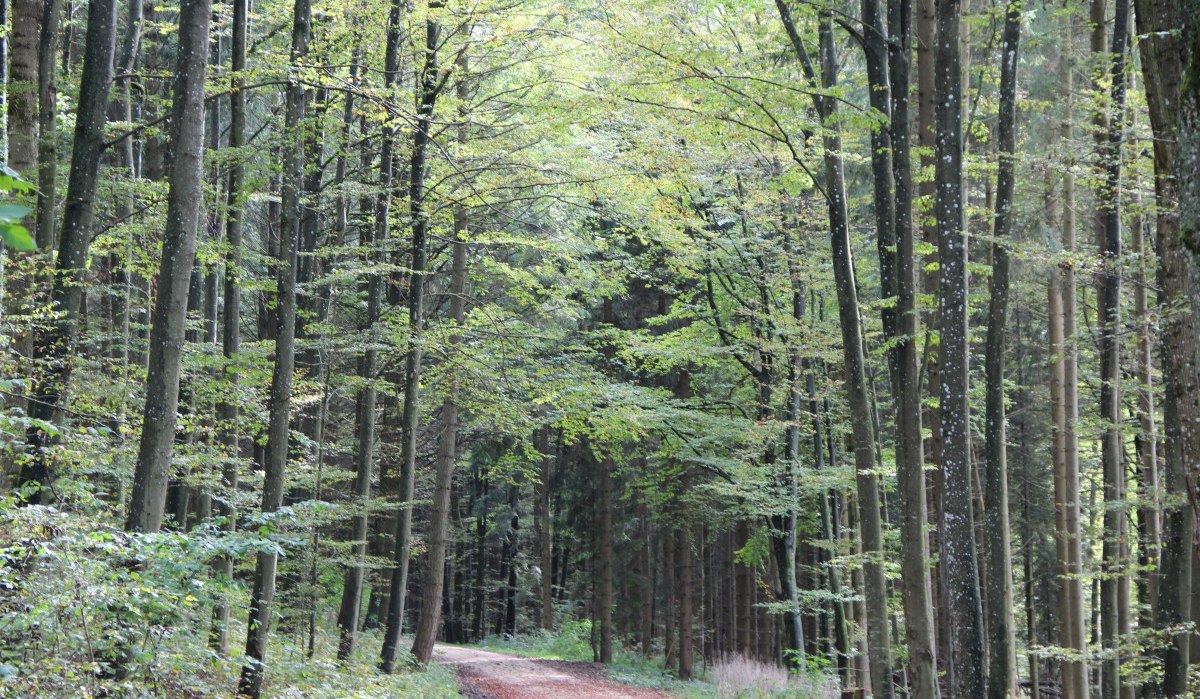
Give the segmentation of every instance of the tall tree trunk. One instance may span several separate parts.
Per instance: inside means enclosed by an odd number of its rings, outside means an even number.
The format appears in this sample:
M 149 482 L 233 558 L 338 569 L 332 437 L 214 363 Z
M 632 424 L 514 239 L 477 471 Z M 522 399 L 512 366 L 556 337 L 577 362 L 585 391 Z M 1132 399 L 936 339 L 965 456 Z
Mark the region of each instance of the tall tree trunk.
M 130 530 L 157 532 L 161 527 L 172 460 L 189 295 L 190 272 L 194 262 L 201 201 L 203 197 L 203 153 L 205 130 L 204 86 L 207 72 L 211 0 L 183 0 L 180 8 L 178 62 L 172 89 L 171 136 L 173 156 L 157 293 L 150 338 L 150 353 L 139 451 L 134 474 L 133 493 L 125 527 Z
M 845 390 L 849 397 L 864 564 L 863 568 L 868 652 L 873 694 L 882 699 L 894 696 L 893 673 L 886 600 L 887 592 L 883 569 L 882 528 L 878 480 L 876 473 L 876 444 L 872 426 L 871 407 L 865 375 L 863 341 L 852 251 L 850 246 L 840 134 L 836 128 L 837 106 L 833 98 L 821 97 L 821 114 L 828 127 L 824 141 L 824 184 L 828 205 L 832 253 L 843 348 Z M 830 89 L 837 84 L 837 70 L 831 17 L 823 15 L 820 21 L 820 63 L 823 86 Z
M 22 470 L 21 483 L 35 487 L 28 497 L 30 503 L 44 502 L 53 479 L 46 453 L 51 441 L 49 433 L 40 426 L 54 421 L 70 376 L 79 326 L 79 314 L 82 297 L 82 280 L 88 249 L 93 235 L 94 207 L 109 92 L 112 76 L 116 18 L 116 0 L 94 0 L 89 2 L 84 64 L 82 69 L 65 211 L 49 305 L 58 315 L 35 335 L 34 350 L 36 386 L 29 408 L 31 423 L 27 436 L 30 456 Z
M 613 481 L 615 464 L 612 458 L 606 455 L 596 461 L 597 514 L 596 533 L 596 600 L 600 639 L 598 662 L 609 664 L 613 658 L 613 607 L 614 603 L 613 538 Z M 679 627 L 682 633 L 682 619 Z M 681 532 L 676 539 L 683 537 Z
M 1141 488 L 1139 494 L 1138 522 L 1139 530 L 1140 600 L 1146 608 L 1138 625 L 1152 629 L 1158 610 L 1159 583 L 1161 575 L 1162 519 L 1162 496 L 1159 473 L 1157 415 L 1157 406 L 1155 401 L 1153 348 L 1156 331 L 1150 312 L 1147 288 L 1149 281 L 1145 266 L 1150 252 L 1145 240 L 1146 222 L 1140 215 L 1133 223 L 1133 244 L 1138 259 L 1134 279 L 1134 290 L 1137 333 L 1137 360 L 1138 390 L 1137 413 L 1139 428 L 1135 442 L 1140 474 Z
M 535 517 L 534 526 L 538 552 L 538 560 L 541 571 L 539 586 L 540 603 L 539 624 L 542 629 L 550 631 L 554 630 L 553 579 L 553 541 L 552 524 L 550 516 L 550 500 L 552 471 L 555 459 L 551 452 L 549 427 L 538 428 L 535 436 L 537 449 L 541 456 L 539 464 L 539 483 L 536 489 Z M 643 564 L 643 573 L 649 578 L 650 573 Z M 643 538 L 643 548 L 648 549 L 648 542 Z M 647 552 L 643 557 L 643 563 L 650 558 Z
M 36 240 L 39 249 L 45 251 L 54 248 L 55 216 L 55 194 L 57 183 L 57 147 L 55 133 L 57 126 L 56 51 L 63 0 L 45 0 L 42 9 L 41 29 L 38 48 L 38 104 L 39 138 L 37 183 L 38 187 L 36 217 L 37 221 Z
M 426 201 L 426 164 L 435 104 L 442 85 L 438 63 L 438 51 L 440 44 L 440 25 L 435 19 L 426 20 L 425 37 L 425 59 L 420 75 L 419 108 L 412 138 L 411 168 L 409 186 L 409 194 L 412 241 L 411 283 L 409 293 L 409 330 L 408 345 L 405 355 L 405 386 L 402 404 L 400 498 L 402 505 L 396 519 L 394 564 L 390 582 L 390 602 L 379 667 L 386 673 L 392 673 L 404 617 L 411 545 L 412 503 L 415 479 L 417 436 L 419 425 L 419 388 L 422 354 L 420 341 L 423 328 L 424 298 L 430 210 Z
M 240 278 L 245 169 L 244 161 L 240 157 L 231 166 L 228 179 L 226 230 L 228 256 L 225 261 L 224 298 L 224 313 L 222 325 L 222 356 L 226 363 L 233 362 L 240 350 L 241 313 Z M 246 138 L 245 96 L 242 89 L 246 64 L 247 14 L 249 0 L 234 0 L 232 7 L 232 25 L 229 147 L 234 150 L 244 147 Z M 221 437 L 225 458 L 222 474 L 223 498 L 220 509 L 225 531 L 232 532 L 236 529 L 237 512 L 234 505 L 239 479 L 239 406 L 237 400 L 221 400 L 218 405 L 218 418 L 222 426 Z M 223 656 L 228 650 L 228 629 L 230 610 L 228 602 L 222 599 L 214 609 L 213 631 L 210 635 L 210 644 Z M 217 574 L 227 582 L 233 578 L 234 559 L 230 556 L 222 556 L 217 563 Z M 235 396 L 238 373 L 226 371 L 225 375 L 231 384 L 226 395 Z
M 861 5 L 868 76 L 872 107 L 889 118 L 889 127 L 872 132 L 871 154 L 874 179 L 874 202 L 883 298 L 896 298 L 895 310 L 883 309 L 883 328 L 890 347 L 888 354 L 889 373 L 895 396 L 896 460 L 901 499 L 901 557 L 906 630 L 912 695 L 924 699 L 937 696 L 926 524 L 927 516 L 920 410 L 920 381 L 916 343 L 919 326 L 915 305 L 916 301 L 909 110 L 911 35 L 911 3 L 907 0 L 890 0 L 886 27 L 877 0 L 862 0 Z
M 1150 121 L 1154 134 L 1154 151 L 1159 302 L 1162 309 L 1159 349 L 1165 395 L 1163 400 L 1164 492 L 1162 576 L 1157 627 L 1171 629 L 1165 653 L 1161 696 L 1186 696 L 1189 692 L 1190 633 L 1177 630 L 1191 618 L 1192 547 L 1195 534 L 1195 512 L 1200 510 L 1196 487 L 1200 448 L 1200 319 L 1195 299 L 1200 296 L 1200 271 L 1196 260 L 1197 218 L 1195 206 L 1197 146 L 1198 97 L 1194 78 L 1200 66 L 1200 50 L 1196 8 L 1179 0 L 1136 0 L 1140 52 Z M 1186 491 L 1193 508 L 1181 507 L 1174 499 Z M 1182 89 L 1185 76 L 1189 76 L 1189 90 Z
M 269 399 L 269 416 L 261 509 L 264 514 L 275 512 L 282 504 L 289 450 L 289 429 L 295 354 L 296 310 L 296 258 L 301 212 L 300 195 L 305 169 L 303 143 L 298 140 L 287 140 L 283 146 L 283 168 L 279 258 L 276 271 L 275 360 Z M 245 652 L 247 660 L 240 677 L 238 691 L 239 698 L 258 699 L 261 693 L 266 653 L 273 610 L 277 555 L 272 553 L 258 553 L 251 601 Z M 309 0 L 294 0 L 290 63 L 293 70 L 307 58 L 311 24 L 311 5 Z M 298 134 L 305 112 L 305 87 L 294 73 L 289 79 L 286 95 L 284 133 Z
M 1001 51 L 1001 74 L 997 131 L 998 163 L 992 253 L 992 272 L 985 354 L 986 391 L 985 442 L 986 467 L 983 488 L 986 500 L 985 523 L 987 554 L 987 594 L 989 670 L 988 695 L 991 699 L 1002 699 L 1016 693 L 1015 643 L 1008 485 L 1005 377 L 1009 283 L 1009 239 L 1012 234 L 1015 179 L 1015 142 L 1018 52 L 1022 9 L 1016 2 L 1008 2 Z
M 43 0 L 11 0 L 11 26 L 8 37 L 9 63 L 7 94 L 7 165 L 31 182 L 35 179 L 35 168 L 38 162 L 39 88 L 39 59 L 40 27 L 44 13 Z
M 1123 137 L 1126 86 L 1125 54 L 1128 38 L 1129 0 L 1117 0 L 1109 72 L 1112 83 L 1107 139 L 1100 150 L 1104 178 L 1098 197 L 1103 268 L 1098 274 L 1097 302 L 1100 327 L 1100 416 L 1102 420 L 1101 451 L 1104 483 L 1103 576 L 1101 580 L 1101 619 L 1103 644 L 1108 654 L 1102 662 L 1102 688 L 1104 699 L 1115 699 L 1121 694 L 1120 643 L 1128 617 L 1127 522 L 1125 508 L 1125 478 L 1120 408 L 1121 239 L 1121 144 Z
M 693 580 L 694 558 L 692 547 L 691 526 L 685 525 L 678 530 L 676 538 L 680 596 L 679 614 L 678 679 L 686 681 L 692 679 L 694 666 L 693 633 Z
M 963 156 L 960 9 L 958 0 L 943 0 L 937 5 L 936 96 L 936 215 L 939 242 L 940 276 L 940 362 L 942 374 L 940 413 L 943 430 L 944 518 L 943 560 L 954 667 L 953 696 L 979 697 L 985 694 L 986 668 L 984 661 L 983 630 L 972 505 L 969 391 L 967 251 L 963 206 Z
M 457 435 L 459 427 L 458 382 L 452 375 L 449 389 L 442 408 L 442 430 L 439 436 L 434 491 L 428 540 L 427 565 L 424 580 L 422 602 L 411 654 L 419 664 L 427 664 L 431 659 L 438 629 L 450 519 L 450 497 L 454 468 L 457 455 Z M 467 267 L 467 249 L 464 236 L 467 228 L 467 211 L 460 207 L 454 214 L 450 284 L 450 320 L 459 329 L 465 324 L 465 302 Z M 449 340 L 451 353 L 460 340 L 460 335 L 454 331 Z
M 359 376 L 365 382 L 357 395 L 357 448 L 355 454 L 356 474 L 354 492 L 359 510 L 354 517 L 352 537 L 355 561 L 346 571 L 338 617 L 340 636 L 338 658 L 343 662 L 352 655 L 357 636 L 371 517 L 369 507 L 377 437 L 376 413 L 378 392 L 375 384 L 379 370 L 377 327 L 383 306 L 385 280 L 382 274 L 374 272 L 367 277 L 367 313 L 363 327 L 367 336 L 367 346 L 359 362 Z M 388 224 L 394 190 L 394 127 L 386 124 L 383 129 L 378 175 L 380 190 L 374 201 L 374 221 L 361 226 L 361 244 L 367 248 L 364 261 L 373 266 L 386 260 L 385 245 L 389 235 Z M 394 2 L 390 5 L 385 52 L 384 90 L 389 90 L 394 86 L 399 69 L 400 3 Z M 346 116 L 353 119 L 353 111 L 347 102 Z M 368 157 L 363 154 L 364 165 Z

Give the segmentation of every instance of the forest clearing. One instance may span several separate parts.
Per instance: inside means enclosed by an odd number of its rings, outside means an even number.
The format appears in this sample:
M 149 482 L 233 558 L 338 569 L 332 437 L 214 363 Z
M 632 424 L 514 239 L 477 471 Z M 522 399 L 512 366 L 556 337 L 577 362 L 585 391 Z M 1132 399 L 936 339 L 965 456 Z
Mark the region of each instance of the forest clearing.
M 0 0 L 0 697 L 335 697 L 959 699 L 1137 699 L 1200 694 L 1200 0 Z

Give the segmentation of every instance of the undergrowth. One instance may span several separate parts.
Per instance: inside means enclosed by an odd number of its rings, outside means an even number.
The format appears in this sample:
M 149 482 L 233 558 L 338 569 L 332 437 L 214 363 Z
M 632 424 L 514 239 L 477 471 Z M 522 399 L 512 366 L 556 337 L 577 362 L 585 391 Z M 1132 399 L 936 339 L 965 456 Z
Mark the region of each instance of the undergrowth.
M 245 583 L 215 580 L 207 564 L 219 551 L 248 560 L 256 542 L 243 539 L 240 543 L 201 527 L 190 533 L 129 534 L 104 511 L 15 506 L 11 498 L 0 498 L 0 699 L 94 697 L 198 699 L 233 696 L 241 666 L 247 602 Z M 402 671 L 387 677 L 373 666 L 381 643 L 377 633 L 364 634 L 352 661 L 342 666 L 335 661 L 337 638 L 329 613 L 324 609 L 312 659 L 303 650 L 307 629 L 277 620 L 268 654 L 264 697 L 383 699 L 402 697 L 433 699 L 460 697 L 454 672 L 437 664 L 424 672 Z M 228 658 L 207 647 L 214 603 L 227 598 L 232 608 Z M 128 673 L 122 680 L 114 677 L 117 664 Z

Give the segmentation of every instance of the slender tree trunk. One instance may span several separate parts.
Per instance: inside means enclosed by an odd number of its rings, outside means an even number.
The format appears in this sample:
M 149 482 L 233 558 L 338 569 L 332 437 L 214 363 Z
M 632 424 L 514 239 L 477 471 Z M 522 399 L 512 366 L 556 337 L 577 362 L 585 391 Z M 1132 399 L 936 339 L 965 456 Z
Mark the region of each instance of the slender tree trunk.
M 1195 514 L 1200 517 L 1200 308 L 1195 300 L 1200 296 L 1200 203 L 1196 200 L 1200 192 L 1200 15 L 1195 0 L 1183 0 L 1183 46 L 1186 51 L 1178 114 L 1178 151 L 1176 163 L 1178 172 L 1180 210 L 1178 235 L 1160 235 L 1160 284 L 1170 304 L 1184 304 L 1182 308 L 1172 309 L 1165 333 L 1166 346 L 1172 365 L 1165 374 L 1174 385 L 1173 391 L 1178 413 L 1174 420 L 1189 486 L 1188 490 Z M 1186 304 L 1190 301 L 1190 320 Z
M 843 348 L 845 390 L 849 396 L 860 518 L 860 529 L 865 560 L 863 567 L 867 616 L 868 651 L 872 686 L 876 697 L 887 699 L 894 695 L 892 663 L 886 602 L 887 593 L 883 570 L 882 527 L 876 463 L 876 445 L 864 368 L 864 355 L 860 315 L 846 210 L 845 189 L 840 137 L 836 128 L 836 102 L 830 98 L 820 98 L 822 115 L 828 126 L 824 146 L 825 185 L 828 202 L 831 242 Z M 823 15 L 820 24 L 820 61 L 823 85 L 828 89 L 838 84 L 831 18 Z
M 1102 146 L 1100 159 L 1105 178 L 1098 195 L 1103 269 L 1098 274 L 1097 298 L 1100 327 L 1100 416 L 1103 422 L 1101 444 L 1104 485 L 1104 511 L 1103 576 L 1101 580 L 1101 619 L 1103 644 L 1107 654 L 1101 664 L 1103 697 L 1115 699 L 1122 693 L 1119 647 L 1128 612 L 1127 522 L 1125 508 L 1125 478 L 1120 420 L 1120 397 L 1121 249 L 1121 144 L 1123 137 L 1126 86 L 1125 53 L 1128 37 L 1129 0 L 1117 0 L 1111 49 L 1112 104 L 1109 108 L 1107 141 Z
M 542 427 L 536 432 L 537 448 L 541 455 L 539 484 L 536 490 L 535 517 L 534 527 L 538 550 L 538 559 L 541 570 L 539 583 L 540 603 L 539 625 L 542 629 L 550 631 L 554 630 L 553 579 L 553 545 L 552 525 L 550 517 L 550 502 L 551 482 L 554 457 L 551 452 L 549 427 Z M 649 570 L 643 565 L 643 573 L 649 577 Z M 643 563 L 649 558 L 648 553 L 643 556 Z M 649 543 L 643 540 L 643 548 L 647 547 Z
M 1140 600 L 1149 610 L 1141 617 L 1140 626 L 1151 628 L 1157 615 L 1161 565 L 1160 554 L 1162 546 L 1162 493 L 1159 475 L 1157 409 L 1154 393 L 1154 370 L 1153 351 L 1157 329 L 1151 317 L 1147 289 L 1149 281 L 1146 271 L 1146 261 L 1150 252 L 1145 240 L 1146 221 L 1139 216 L 1133 223 L 1133 243 L 1138 260 L 1134 280 L 1135 313 L 1137 317 L 1137 371 L 1139 387 L 1137 413 L 1139 428 L 1136 444 L 1141 484 L 1138 513 L 1140 565 Z
M 94 207 L 113 61 L 116 19 L 116 0 L 95 0 L 89 2 L 84 62 L 81 77 L 66 203 L 54 278 L 50 296 L 50 307 L 59 314 L 36 334 L 34 345 L 36 387 L 28 409 L 31 423 L 27 436 L 30 457 L 22 469 L 21 484 L 36 486 L 26 499 L 34 504 L 46 501 L 53 476 L 49 469 L 46 451 L 51 441 L 49 434 L 40 426 L 53 422 L 69 379 L 78 333 L 84 267 L 93 232 Z
M 692 539 L 690 527 L 685 525 L 679 529 L 676 539 L 679 574 L 680 602 L 679 609 L 678 678 L 685 681 L 692 679 L 694 666 L 693 633 L 693 580 L 694 558 L 692 550 Z
M 228 256 L 225 261 L 224 310 L 222 333 L 222 356 L 226 363 L 233 362 L 240 350 L 241 312 L 240 279 L 245 168 L 243 159 L 239 158 L 231 166 L 228 181 L 226 232 Z M 236 150 L 245 146 L 245 96 L 241 89 L 244 79 L 242 74 L 246 67 L 246 49 L 248 0 L 234 0 L 232 7 L 232 26 L 229 148 Z M 239 405 L 237 400 L 221 400 L 218 405 L 218 418 L 222 426 L 221 435 L 225 458 L 222 474 L 223 499 L 220 508 L 225 532 L 232 532 L 236 530 L 237 514 L 234 504 L 239 482 Z M 223 598 L 215 608 L 213 629 L 209 643 L 223 656 L 228 652 L 229 603 Z M 217 563 L 217 573 L 223 580 L 232 581 L 235 560 L 230 556 L 222 556 Z M 225 375 L 230 383 L 228 395 L 236 395 L 237 372 L 226 371 Z
M 376 413 L 378 392 L 375 384 L 379 370 L 378 331 L 377 325 L 383 308 L 385 278 L 376 271 L 368 275 L 366 284 L 367 312 L 363 328 L 367 337 L 367 346 L 359 362 L 359 376 L 365 382 L 357 395 L 357 448 L 355 454 L 356 474 L 354 492 L 359 510 L 353 519 L 352 532 L 355 563 L 346 569 L 338 618 L 340 633 L 338 659 L 344 662 L 352 655 L 357 636 L 371 517 L 369 507 L 377 437 Z M 394 127 L 384 125 L 378 174 L 380 190 L 374 201 L 374 221 L 361 226 L 360 243 L 367 249 L 363 259 L 369 264 L 376 265 L 386 260 L 385 245 L 388 237 L 388 222 L 394 190 Z M 385 57 L 384 90 L 390 90 L 397 78 L 399 62 L 400 5 L 394 2 L 390 6 Z M 345 115 L 352 119 L 353 111 L 348 100 Z
M 440 24 L 432 19 L 426 22 L 425 61 L 420 73 L 420 95 L 416 126 L 413 131 L 409 193 L 412 240 L 411 283 L 409 293 L 409 336 L 405 359 L 405 386 L 402 404 L 400 498 L 402 505 L 396 520 L 394 565 L 390 583 L 390 602 L 379 668 L 389 675 L 393 670 L 404 616 L 411 544 L 412 501 L 414 492 L 417 440 L 419 424 L 419 388 L 422 355 L 420 337 L 423 329 L 424 297 L 429 224 L 425 182 L 427 153 L 431 136 L 434 109 L 441 86 L 438 56 Z
M 963 208 L 963 175 L 962 90 L 960 32 L 960 9 L 958 0 L 944 0 L 938 3 L 936 65 L 937 80 L 936 117 L 937 138 L 935 175 L 937 186 L 935 210 L 939 235 L 940 282 L 941 418 L 944 442 L 943 451 L 945 490 L 945 538 L 942 542 L 942 555 L 946 572 L 947 595 L 954 666 L 953 696 L 983 697 L 986 684 L 982 620 L 972 504 L 969 402 L 967 250 Z
M 262 504 L 263 514 L 275 512 L 282 504 L 289 450 L 289 429 L 295 354 L 296 310 L 296 258 L 301 212 L 300 194 L 304 175 L 303 142 L 297 141 L 284 144 L 279 258 L 276 278 L 275 341 L 275 362 L 270 393 Z M 238 689 L 239 698 L 258 699 L 261 693 L 266 653 L 273 610 L 277 555 L 273 553 L 258 553 L 252 594 L 245 652 L 247 663 L 243 666 Z M 309 0 L 296 0 L 294 4 L 290 62 L 294 68 L 307 58 L 311 23 L 311 6 Z M 284 133 L 297 133 L 305 116 L 305 87 L 293 74 L 287 86 Z
M 180 8 L 178 62 L 172 89 L 171 137 L 173 156 L 157 294 L 150 339 L 150 355 L 140 443 L 134 476 L 133 492 L 126 525 L 129 530 L 156 532 L 161 528 L 171 467 L 179 398 L 180 373 L 187 321 L 190 274 L 194 262 L 201 201 L 203 197 L 203 153 L 205 130 L 204 86 L 207 72 L 211 0 L 184 0 Z
M 427 664 L 431 659 L 438 629 L 450 519 L 450 495 L 457 452 L 457 435 L 459 427 L 458 382 L 451 376 L 449 392 L 442 406 L 442 430 L 439 435 L 434 491 L 428 540 L 427 565 L 423 588 L 422 602 L 411 654 L 419 664 Z M 461 208 L 455 211 L 452 259 L 450 277 L 450 320 L 459 328 L 465 323 L 465 304 L 467 265 L 467 249 L 464 237 L 467 227 L 467 211 Z M 455 332 L 449 339 L 451 353 L 461 337 Z
M 987 556 L 987 593 L 989 669 L 988 697 L 1002 699 L 1016 692 L 1015 642 L 1008 486 L 1005 374 L 1008 347 L 1007 336 L 1009 282 L 1009 239 L 1012 234 L 1015 179 L 1015 144 L 1018 49 L 1020 36 L 1021 8 L 1015 1 L 1007 5 L 1001 52 L 1001 75 L 997 132 L 998 164 L 992 254 L 992 272 L 985 356 L 986 390 L 985 446 L 986 464 L 983 488 L 986 500 L 985 521 Z
M 600 638 L 599 654 L 596 661 L 610 665 L 613 658 L 613 607 L 614 603 L 613 538 L 613 481 L 615 464 L 612 458 L 606 455 L 596 461 L 597 515 L 596 540 L 596 599 Z M 682 619 L 680 627 L 682 633 Z
M 63 0 L 44 0 L 38 51 L 38 102 L 39 138 L 37 183 L 38 187 L 36 216 L 37 220 L 36 240 L 39 250 L 48 251 L 54 247 L 55 215 L 58 158 L 56 133 L 57 126 L 56 53 Z

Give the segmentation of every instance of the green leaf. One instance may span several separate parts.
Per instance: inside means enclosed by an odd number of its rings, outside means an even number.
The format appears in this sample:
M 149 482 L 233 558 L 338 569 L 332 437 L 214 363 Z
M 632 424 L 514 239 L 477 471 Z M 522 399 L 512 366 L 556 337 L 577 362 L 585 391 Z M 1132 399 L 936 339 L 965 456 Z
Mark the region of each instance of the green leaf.
M 0 222 L 0 237 L 6 246 L 19 251 L 29 251 L 36 250 L 36 245 L 28 231 L 22 226 L 9 223 Z
M 21 205 L 10 204 L 8 205 L 0 205 L 0 220 L 13 222 L 21 220 L 33 210 L 29 207 Z

